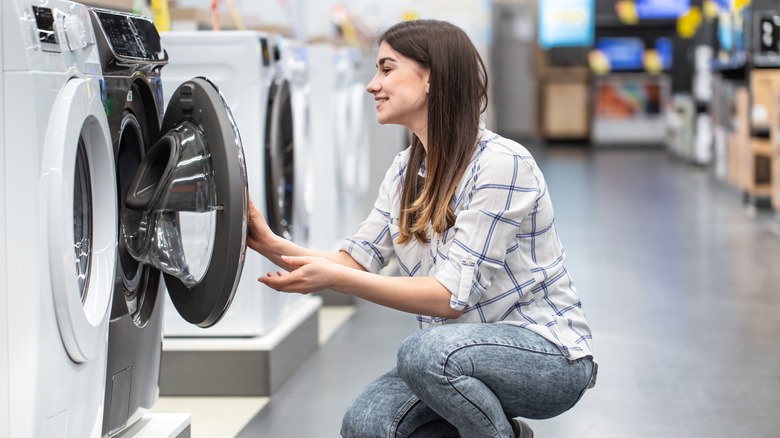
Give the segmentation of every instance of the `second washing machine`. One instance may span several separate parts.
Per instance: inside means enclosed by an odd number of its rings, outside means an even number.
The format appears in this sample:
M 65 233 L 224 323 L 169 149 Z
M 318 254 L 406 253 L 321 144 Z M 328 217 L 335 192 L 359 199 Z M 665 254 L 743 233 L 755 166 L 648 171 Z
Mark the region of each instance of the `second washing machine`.
M 276 234 L 300 243 L 306 229 L 296 218 L 305 216 L 298 213 L 296 201 L 302 192 L 301 178 L 306 174 L 299 171 L 298 162 L 300 152 L 302 127 L 295 113 L 295 81 L 283 75 L 278 40 L 275 35 L 253 31 L 203 31 L 199 32 L 164 32 L 161 39 L 170 59 L 161 76 L 164 88 L 169 89 L 187 78 L 197 75 L 207 76 L 219 87 L 233 111 L 237 125 L 241 132 L 246 156 L 250 195 L 253 202 L 263 213 L 269 225 Z M 164 330 L 166 337 L 254 337 L 264 335 L 279 323 L 285 310 L 304 296 L 274 291 L 258 282 L 258 277 L 280 269 L 256 252 L 247 252 L 244 273 L 239 283 L 234 304 L 219 324 L 204 330 L 187 323 L 176 312 L 166 312 Z

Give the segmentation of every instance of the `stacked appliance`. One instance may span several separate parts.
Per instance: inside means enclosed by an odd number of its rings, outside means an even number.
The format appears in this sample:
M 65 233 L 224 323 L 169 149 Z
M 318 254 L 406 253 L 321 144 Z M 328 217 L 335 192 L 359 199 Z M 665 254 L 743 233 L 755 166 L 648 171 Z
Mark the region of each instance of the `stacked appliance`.
M 191 78 L 170 91 L 169 103 L 164 112 L 160 74 L 168 59 L 153 23 L 144 17 L 109 10 L 91 9 L 91 14 L 103 76 L 102 95 L 110 131 L 114 162 L 111 167 L 116 181 L 119 219 L 113 226 L 119 229 L 117 258 L 111 277 L 115 284 L 108 335 L 107 367 L 102 432 L 104 436 L 113 436 L 135 423 L 151 408 L 157 396 L 162 344 L 163 295 L 166 288 L 177 312 L 190 323 L 202 327 L 212 326 L 220 320 L 231 304 L 242 270 L 246 249 L 247 176 L 240 136 L 231 112 L 217 86 L 204 77 Z M 194 245 L 192 233 L 207 237 L 202 245 Z
M 170 58 L 161 76 L 164 89 L 170 89 L 188 78 L 198 75 L 208 76 L 220 89 L 234 112 L 237 126 L 242 134 L 247 166 L 250 196 L 253 202 L 261 211 L 276 234 L 297 241 L 303 227 L 297 220 L 296 199 L 302 191 L 298 180 L 306 175 L 298 167 L 300 141 L 298 120 L 295 116 L 294 83 L 282 74 L 276 36 L 256 31 L 204 31 L 200 32 L 164 32 L 161 39 Z M 220 323 L 205 330 L 188 323 L 175 312 L 166 311 L 164 330 L 166 337 L 246 337 L 261 336 L 277 325 L 285 309 L 303 295 L 276 292 L 255 280 L 268 272 L 276 272 L 279 268 L 256 252 L 251 251 L 246 254 L 245 268 L 233 304 Z M 200 235 L 194 234 L 196 241 L 192 244 L 202 244 Z
M 62 0 L 4 0 L 0 5 L 2 24 L 2 67 L 0 168 L 0 199 L 3 205 L 0 220 L 0 304 L 0 436 L 21 437 L 57 436 L 96 437 L 101 435 L 110 303 L 113 289 L 117 236 L 117 210 L 113 155 L 108 123 L 101 100 L 100 63 L 87 7 Z

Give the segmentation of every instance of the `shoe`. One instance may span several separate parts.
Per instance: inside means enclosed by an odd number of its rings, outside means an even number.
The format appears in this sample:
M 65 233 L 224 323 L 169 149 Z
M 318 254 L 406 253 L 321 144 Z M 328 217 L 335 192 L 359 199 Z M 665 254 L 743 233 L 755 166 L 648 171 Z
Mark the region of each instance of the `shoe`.
M 534 434 L 530 426 L 525 422 L 517 418 L 512 418 L 514 419 L 510 419 L 510 423 L 515 434 L 516 438 L 533 438 Z

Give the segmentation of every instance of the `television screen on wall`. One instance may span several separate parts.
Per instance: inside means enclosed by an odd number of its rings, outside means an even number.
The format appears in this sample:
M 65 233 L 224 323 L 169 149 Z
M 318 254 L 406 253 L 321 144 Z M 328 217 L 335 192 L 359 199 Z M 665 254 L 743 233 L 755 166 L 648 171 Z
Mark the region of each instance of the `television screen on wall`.
M 644 68 L 644 60 L 645 46 L 641 39 L 634 37 L 602 37 L 597 40 L 595 48 L 604 55 L 609 62 L 610 71 L 642 71 Z
M 635 5 L 637 15 L 639 19 L 675 19 L 687 13 L 690 8 L 691 4 L 690 0 L 636 0 Z
M 593 44 L 595 23 L 594 16 L 594 0 L 538 0 L 538 39 L 540 47 L 544 49 L 555 47 L 590 46 Z

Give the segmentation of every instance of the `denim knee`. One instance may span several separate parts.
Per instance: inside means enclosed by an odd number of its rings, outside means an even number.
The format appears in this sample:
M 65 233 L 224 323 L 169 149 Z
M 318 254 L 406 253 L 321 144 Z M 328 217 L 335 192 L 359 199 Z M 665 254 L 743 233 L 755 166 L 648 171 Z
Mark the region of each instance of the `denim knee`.
M 425 376 L 436 375 L 442 375 L 448 354 L 447 340 L 442 337 L 440 332 L 441 326 L 434 326 L 414 333 L 405 339 L 399 348 L 397 358 L 397 372 L 405 382 L 410 383 Z
M 367 414 L 365 407 L 358 403 L 358 400 L 354 400 L 346 411 L 342 419 L 341 434 L 342 438 L 360 438 L 368 436 L 361 428 L 362 425 L 371 424 L 372 420 Z

